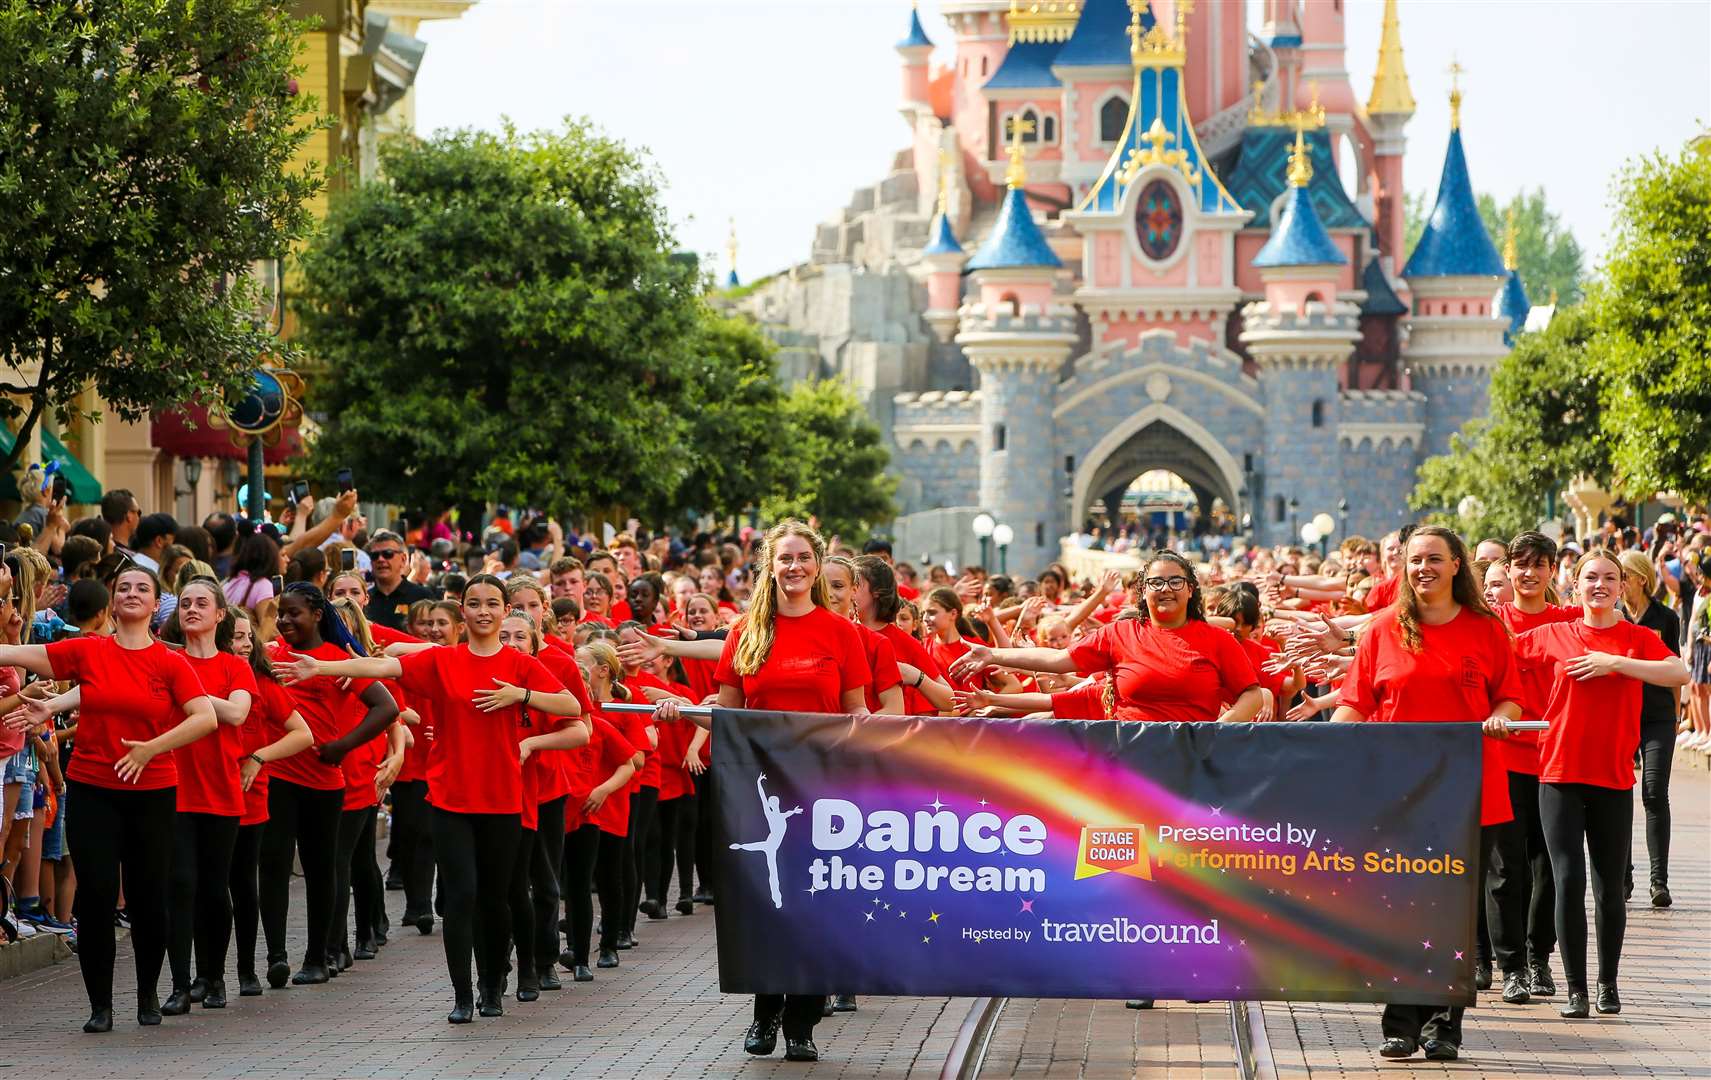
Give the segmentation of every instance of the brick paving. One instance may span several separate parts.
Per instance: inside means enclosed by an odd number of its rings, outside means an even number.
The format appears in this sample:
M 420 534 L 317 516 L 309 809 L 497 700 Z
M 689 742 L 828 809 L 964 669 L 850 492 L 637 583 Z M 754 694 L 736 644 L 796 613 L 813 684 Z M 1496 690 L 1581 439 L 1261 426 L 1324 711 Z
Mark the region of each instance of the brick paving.
M 451 1003 L 440 936 L 397 927 L 403 893 L 387 894 L 395 929 L 381 955 L 321 987 L 295 987 L 245 999 L 236 998 L 235 974 L 227 976 L 231 1005 L 222 1012 L 200 1009 L 147 1030 L 134 1023 L 135 971 L 128 945 L 121 942 L 116 973 L 114 1031 L 99 1037 L 80 1033 L 88 1005 L 75 961 L 0 983 L 0 1067 L 27 1077 L 319 1078 L 514 1077 L 644 1078 L 687 1077 L 936 1077 L 971 1003 L 967 999 L 864 998 L 859 1012 L 823 1020 L 816 1034 L 824 1060 L 810 1068 L 782 1062 L 782 1043 L 774 1059 L 747 1059 L 739 1045 L 750 1011 L 750 999 L 718 994 L 712 911 L 639 925 L 640 947 L 623 952 L 620 969 L 598 972 L 594 983 L 574 984 L 526 1005 L 507 999 L 505 1016 L 454 1028 L 444 1020 Z M 301 955 L 301 925 L 291 953 Z M 299 890 L 292 911 L 302 911 Z

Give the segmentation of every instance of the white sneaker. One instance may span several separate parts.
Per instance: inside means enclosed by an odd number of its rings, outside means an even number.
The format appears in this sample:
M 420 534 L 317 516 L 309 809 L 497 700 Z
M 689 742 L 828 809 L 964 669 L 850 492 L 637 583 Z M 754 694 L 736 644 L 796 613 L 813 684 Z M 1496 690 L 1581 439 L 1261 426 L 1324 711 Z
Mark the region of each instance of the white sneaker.
M 16 923 L 18 931 L 18 936 L 20 940 L 28 939 L 37 935 L 38 931 L 36 927 L 27 920 L 19 919 Z

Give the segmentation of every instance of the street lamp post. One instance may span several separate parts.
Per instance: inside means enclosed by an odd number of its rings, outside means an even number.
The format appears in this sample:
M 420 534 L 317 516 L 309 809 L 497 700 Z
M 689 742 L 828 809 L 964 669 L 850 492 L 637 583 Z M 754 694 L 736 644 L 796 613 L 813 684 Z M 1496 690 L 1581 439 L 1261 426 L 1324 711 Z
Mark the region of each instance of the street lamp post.
M 1007 551 L 1014 538 L 1014 531 L 1008 524 L 1000 523 L 994 527 L 992 538 L 998 549 L 1000 564 L 1000 574 L 1007 574 Z
M 1288 500 L 1287 507 L 1290 514 L 1291 528 L 1291 535 L 1297 535 L 1300 531 L 1299 514 L 1300 504 L 1298 498 L 1292 497 Z
M 1348 536 L 1348 530 L 1347 521 L 1349 508 L 1349 504 L 1347 498 L 1341 498 L 1338 503 L 1337 508 L 1339 520 L 1339 535 L 1346 540 Z
M 971 523 L 972 530 L 980 545 L 980 561 L 982 568 L 987 565 L 989 557 L 989 545 L 997 524 L 992 515 L 983 511 L 975 516 Z
M 1313 518 L 1312 522 L 1319 536 L 1320 551 L 1321 559 L 1325 558 L 1328 552 L 1328 539 L 1333 533 L 1335 522 L 1329 513 L 1321 512 Z

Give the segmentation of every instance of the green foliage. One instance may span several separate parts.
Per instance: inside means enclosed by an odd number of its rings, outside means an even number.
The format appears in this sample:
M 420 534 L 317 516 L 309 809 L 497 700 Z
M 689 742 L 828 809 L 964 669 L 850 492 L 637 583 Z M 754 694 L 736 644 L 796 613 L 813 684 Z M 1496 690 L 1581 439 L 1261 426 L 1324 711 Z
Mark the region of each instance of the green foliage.
M 821 530 L 849 542 L 861 541 L 873 526 L 890 520 L 897 512 L 892 498 L 897 482 L 884 471 L 890 457 L 879 431 L 850 391 L 840 382 L 829 380 L 796 384 L 786 398 L 782 414 L 785 424 L 777 438 L 787 449 L 795 474 L 787 486 L 761 504 L 764 516 L 771 520 L 787 516 L 817 519 Z
M 1489 194 L 1478 194 L 1477 203 L 1481 216 L 1492 239 L 1501 249 L 1506 233 L 1507 215 L 1511 210 L 1515 212 L 1517 268 L 1530 301 L 1537 305 L 1548 304 L 1554 291 L 1560 305 L 1571 305 L 1579 302 L 1583 295 L 1584 261 L 1580 246 L 1555 213 L 1548 210 L 1543 187 L 1517 193 L 1507 204 L 1501 205 Z
M 1432 209 L 1424 192 L 1404 192 L 1404 250 L 1398 261 L 1399 268 L 1412 253 L 1417 245 Z
M 257 292 L 246 272 L 257 259 L 279 255 L 306 234 L 312 223 L 306 205 L 322 178 L 289 166 L 315 127 L 312 101 L 297 95 L 293 79 L 300 24 L 271 0 L 110 0 L 95 4 L 50 0 L 0 0 L 0 350 L 7 370 L 0 384 L 0 416 L 17 425 L 12 461 L 26 444 L 29 431 L 48 408 L 65 420 L 77 411 L 76 399 L 91 383 L 113 411 L 126 420 L 139 420 L 153 409 L 245 386 L 260 354 L 278 345 L 256 318 Z
M 1604 279 L 1594 291 L 1600 360 L 1605 374 L 1603 400 L 1606 434 L 1614 467 L 1630 492 L 1674 491 L 1690 501 L 1711 500 L 1711 286 L 1711 157 L 1686 150 L 1674 157 L 1652 156 L 1630 166 L 1617 182 L 1618 208 L 1614 241 L 1604 267 Z

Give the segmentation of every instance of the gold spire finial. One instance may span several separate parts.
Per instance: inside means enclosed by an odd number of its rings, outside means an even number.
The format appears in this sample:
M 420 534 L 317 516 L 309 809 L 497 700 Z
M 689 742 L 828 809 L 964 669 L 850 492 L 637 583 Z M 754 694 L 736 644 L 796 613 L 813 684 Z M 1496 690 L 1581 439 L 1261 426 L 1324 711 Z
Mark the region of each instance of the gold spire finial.
M 1296 126 L 1296 139 L 1290 155 L 1287 173 L 1288 182 L 1292 187 L 1303 188 L 1310 182 L 1313 172 L 1304 138 L 1304 127 Z
M 1396 0 L 1386 0 L 1385 4 L 1378 61 L 1367 109 L 1368 115 L 1392 115 L 1411 116 L 1415 110 L 1415 100 L 1412 95 L 1404 66 Z
M 1507 211 L 1506 216 L 1505 236 L 1502 254 L 1503 262 L 1506 269 L 1511 271 L 1518 270 L 1516 212 L 1512 205 Z
M 738 243 L 733 216 L 729 220 L 729 230 L 727 248 L 731 272 L 735 272 L 737 263 Z
M 1141 32 L 1141 14 L 1146 5 L 1145 0 L 1129 0 L 1132 16 L 1128 33 L 1131 39 L 1131 59 L 1134 66 L 1156 68 L 1183 67 L 1186 59 L 1186 19 L 1193 9 L 1193 0 L 1175 0 L 1175 35 L 1170 34 L 1156 21 L 1152 29 Z
M 1008 122 L 1010 138 L 1010 161 L 1006 175 L 1006 181 L 1009 188 L 1018 188 L 1026 184 L 1025 152 L 1021 136 L 1031 133 L 1036 129 L 1033 120 L 1019 117 L 1011 117 Z
M 938 155 L 939 173 L 937 213 L 942 216 L 947 216 L 949 190 L 951 171 L 951 167 L 954 161 L 954 157 L 948 149 L 941 148 Z
M 1072 34 L 1081 16 L 1081 0 L 1011 0 L 1008 16 L 1009 43 L 1066 42 Z
M 1462 93 L 1459 87 L 1459 77 L 1467 70 L 1452 56 L 1452 61 L 1447 70 L 1452 78 L 1452 89 L 1450 95 L 1451 117 L 1451 130 L 1459 130 L 1461 123 L 1461 115 Z

